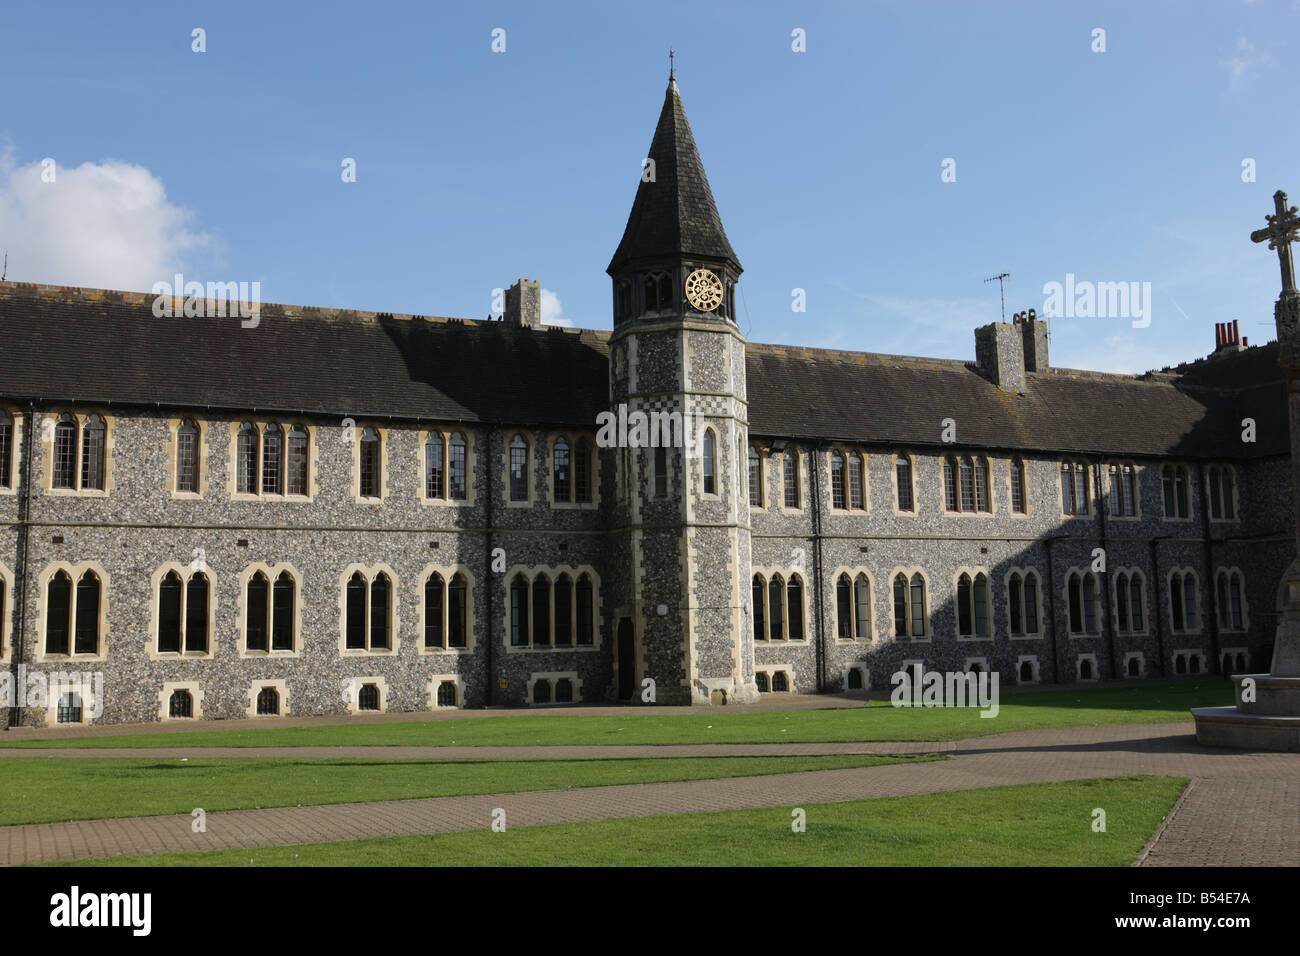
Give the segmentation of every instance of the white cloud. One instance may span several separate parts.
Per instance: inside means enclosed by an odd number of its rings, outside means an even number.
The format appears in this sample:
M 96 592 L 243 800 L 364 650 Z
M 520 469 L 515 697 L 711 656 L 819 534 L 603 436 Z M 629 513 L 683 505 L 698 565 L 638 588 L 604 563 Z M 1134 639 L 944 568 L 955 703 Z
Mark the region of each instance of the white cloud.
M 557 293 L 544 288 L 541 291 L 541 324 L 548 325 L 570 327 L 574 327 L 574 322 L 570 319 L 563 316 L 563 308 Z
M 1228 75 L 1229 89 L 1233 92 L 1239 92 L 1257 77 L 1260 68 L 1274 65 L 1275 59 L 1270 53 L 1256 51 L 1255 46 L 1243 36 L 1238 36 L 1236 48 L 1237 55 L 1220 61 L 1220 65 L 1224 68 Z
M 67 168 L 55 162 L 53 183 L 44 181 L 42 161 L 18 166 L 11 146 L 0 151 L 0 247 L 9 251 L 8 276 L 10 280 L 148 292 L 156 281 L 169 280 L 174 273 L 195 271 L 195 255 L 211 256 L 221 249 L 216 237 L 192 229 L 193 212 L 168 201 L 162 181 L 145 167 L 110 159 Z

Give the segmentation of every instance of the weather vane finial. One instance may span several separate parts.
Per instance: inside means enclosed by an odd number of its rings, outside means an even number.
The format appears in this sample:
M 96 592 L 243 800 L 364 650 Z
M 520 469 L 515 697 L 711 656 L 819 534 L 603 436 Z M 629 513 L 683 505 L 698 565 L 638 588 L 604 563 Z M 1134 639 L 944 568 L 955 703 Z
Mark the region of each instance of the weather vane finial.
M 670 48 L 670 80 L 675 79 L 675 68 L 674 63 L 675 51 Z

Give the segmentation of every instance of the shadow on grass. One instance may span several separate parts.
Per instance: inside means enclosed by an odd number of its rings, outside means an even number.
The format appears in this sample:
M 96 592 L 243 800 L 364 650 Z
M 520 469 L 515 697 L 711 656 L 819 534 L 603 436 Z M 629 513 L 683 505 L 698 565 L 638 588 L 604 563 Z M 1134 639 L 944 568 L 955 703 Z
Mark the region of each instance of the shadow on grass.
M 1198 744 L 1194 733 L 1172 734 L 1156 737 L 1144 737 L 1136 739 L 1070 744 L 1032 744 L 982 747 L 975 744 L 947 752 L 954 756 L 1005 753 L 1132 753 L 1183 755 L 1206 755 L 1207 749 Z

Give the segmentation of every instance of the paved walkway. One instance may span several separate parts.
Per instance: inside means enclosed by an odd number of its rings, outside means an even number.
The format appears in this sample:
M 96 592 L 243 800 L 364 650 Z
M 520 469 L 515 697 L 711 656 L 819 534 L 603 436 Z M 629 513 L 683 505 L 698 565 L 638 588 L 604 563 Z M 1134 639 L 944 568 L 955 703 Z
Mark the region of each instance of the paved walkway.
M 256 748 L 260 755 L 351 756 L 356 750 L 372 758 L 387 750 L 418 757 L 475 756 L 583 757 L 604 756 L 668 756 L 680 751 L 699 756 L 816 753 L 947 753 L 948 761 L 724 779 L 324 806 L 209 813 L 206 833 L 192 833 L 189 815 L 85 821 L 0 828 L 0 863 L 9 864 L 195 850 L 262 847 L 386 836 L 475 830 L 489 827 L 494 809 L 504 808 L 508 827 L 746 808 L 781 807 L 1028 783 L 1135 774 L 1187 776 L 1194 782 L 1144 858 L 1143 865 L 1300 865 L 1300 755 L 1206 749 L 1196 744 L 1187 722 L 1019 732 L 948 743 L 721 745 L 691 747 L 399 748 Z M 154 755 L 152 751 L 98 751 L 88 754 Z M 208 756 L 210 748 L 195 748 L 189 756 Z M 251 756 L 248 748 L 231 748 L 236 756 Z M 170 748 L 164 756 L 177 759 L 182 753 Z
M 539 708 L 515 707 L 456 709 L 369 714 L 324 715 L 305 717 L 261 717 L 223 720 L 218 723 L 204 720 L 85 725 L 58 725 L 46 727 L 17 726 L 0 730 L 0 742 L 148 734 L 200 733 L 330 726 L 362 726 L 370 724 L 419 723 L 500 718 L 579 716 L 626 716 L 631 712 L 653 712 L 655 716 L 685 715 L 704 716 L 711 712 L 740 713 L 862 708 L 869 706 L 869 695 L 859 692 L 840 694 L 769 694 L 759 702 L 751 704 L 733 704 L 715 710 L 688 705 L 550 705 Z M 1017 693 L 1042 693 L 1040 686 L 1022 688 Z M 1069 685 L 1045 685 L 1055 690 L 1069 689 Z
M 625 716 L 631 712 L 651 710 L 656 716 L 679 715 L 705 716 L 709 713 L 740 713 L 862 708 L 868 706 L 871 694 L 864 692 L 812 694 L 768 694 L 754 704 L 730 704 L 718 710 L 688 705 L 676 706 L 627 704 L 613 705 L 584 704 L 547 706 L 542 708 L 506 707 L 366 714 L 327 715 L 306 717 L 264 717 L 222 720 L 219 724 L 209 720 L 150 722 L 123 724 L 0 728 L 0 743 L 45 739 L 61 739 L 146 734 L 172 734 L 206 732 L 399 723 L 420 723 L 506 717 L 597 716 Z M 1019 696 L 1068 691 L 1074 689 L 1093 691 L 1110 688 L 1131 689 L 1138 686 L 1171 686 L 1197 682 L 1188 678 L 1167 679 L 1092 681 L 1085 685 L 1067 684 L 1022 685 L 1003 691 L 1003 701 Z M 877 705 L 882 698 L 881 691 L 874 692 Z
M 567 760 L 690 757 L 781 756 L 948 753 L 956 746 L 956 742 L 850 742 L 844 743 L 809 742 L 803 743 L 748 744 L 477 746 L 351 746 L 107 748 L 22 748 L 0 749 L 0 760 L 25 757 L 178 759 L 223 758 L 437 760 Z

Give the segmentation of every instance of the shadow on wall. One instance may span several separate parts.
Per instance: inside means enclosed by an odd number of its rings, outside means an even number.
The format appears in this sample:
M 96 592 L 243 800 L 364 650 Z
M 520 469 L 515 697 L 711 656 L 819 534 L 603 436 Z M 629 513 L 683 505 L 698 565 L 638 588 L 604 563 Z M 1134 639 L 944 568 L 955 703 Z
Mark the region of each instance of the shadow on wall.
M 1274 597 L 1284 572 L 1280 569 L 1263 581 L 1258 572 L 1246 578 L 1243 596 L 1249 611 L 1246 629 L 1220 632 L 1216 596 L 1204 580 L 1201 558 L 1188 559 L 1203 546 L 1182 542 L 1178 558 L 1169 556 L 1175 545 L 1157 544 L 1158 568 L 1151 568 L 1152 547 L 1146 542 L 1110 543 L 1106 573 L 1091 572 L 1096 539 L 1058 536 L 990 564 L 977 542 L 968 542 L 973 552 L 956 563 L 969 568 L 954 585 L 930 575 L 927 586 L 929 640 L 905 640 L 890 634 L 859 662 L 870 668 L 872 689 L 890 690 L 890 678 L 907 661 L 921 660 L 926 671 L 998 671 L 1004 685 L 1268 672 L 1274 633 L 1281 616 Z M 1197 626 L 1175 629 L 1167 579 L 1171 569 L 1190 567 L 1196 570 Z M 840 610 L 836 581 L 831 581 L 827 637 L 833 644 Z M 827 673 L 827 692 L 853 691 L 843 674 Z M 895 580 L 873 582 L 876 589 L 885 588 L 891 610 L 896 601 Z M 1233 562 L 1215 560 L 1214 567 L 1247 564 L 1238 551 Z M 930 602 L 938 589 L 952 592 L 936 606 Z M 1013 617 L 1024 637 L 1010 637 Z M 1119 594 L 1120 583 L 1128 585 L 1123 608 Z M 1138 579 L 1139 600 L 1135 602 L 1132 581 Z M 1271 567 L 1285 568 L 1278 544 L 1279 558 Z M 1036 620 L 1040 637 L 1028 636 Z M 1119 621 L 1128 621 L 1128 628 L 1120 632 Z M 884 624 L 893 629 L 893 613 Z M 1050 565 L 1053 585 L 1047 586 Z

